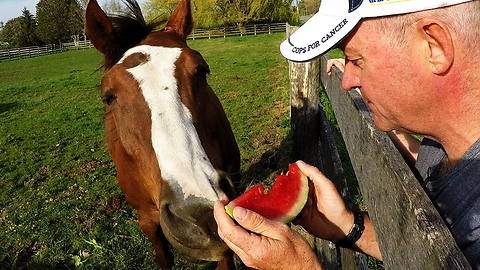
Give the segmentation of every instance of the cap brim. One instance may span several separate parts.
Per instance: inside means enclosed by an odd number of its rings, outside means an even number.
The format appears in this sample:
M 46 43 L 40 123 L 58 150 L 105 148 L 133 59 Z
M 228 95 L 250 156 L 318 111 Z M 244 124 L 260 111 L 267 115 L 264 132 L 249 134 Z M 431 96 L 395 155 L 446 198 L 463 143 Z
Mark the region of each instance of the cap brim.
M 345 38 L 355 27 L 361 19 L 361 18 L 330 16 L 318 12 L 297 30 L 280 45 L 280 50 L 283 56 L 289 60 L 300 62 L 308 61 L 326 52 L 332 48 Z

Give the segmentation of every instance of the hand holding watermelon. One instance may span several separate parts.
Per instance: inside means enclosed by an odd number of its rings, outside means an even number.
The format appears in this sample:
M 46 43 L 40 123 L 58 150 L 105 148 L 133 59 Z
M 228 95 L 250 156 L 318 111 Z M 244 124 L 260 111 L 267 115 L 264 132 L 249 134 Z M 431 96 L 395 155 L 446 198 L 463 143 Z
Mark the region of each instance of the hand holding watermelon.
M 271 212 L 282 218 L 277 221 L 269 219 L 253 211 L 232 203 L 226 208 L 239 224 L 237 224 L 227 215 L 224 207 L 229 202 L 227 201 L 217 202 L 214 207 L 214 217 L 217 222 L 219 235 L 247 266 L 262 269 L 321 269 L 321 265 L 310 247 L 303 238 L 291 229 L 285 223 L 293 217 L 289 214 L 289 219 L 283 219 L 286 215 L 267 209 L 267 213 L 261 212 L 266 210 L 254 210 L 266 215 Z M 300 178 L 302 183 L 306 176 L 311 179 L 307 202 L 300 214 L 295 218 L 294 222 L 301 225 L 311 233 L 318 237 L 337 242 L 346 237 L 353 225 L 353 213 L 345 205 L 340 195 L 331 181 L 316 168 L 299 160 L 293 170 L 290 166 L 288 175 L 297 170 L 303 174 Z M 381 259 L 381 257 L 370 220 L 365 215 L 365 230 L 362 237 L 362 241 L 357 241 L 357 249 Z M 258 191 L 251 191 L 263 195 L 263 189 L 257 187 Z
M 278 269 L 305 270 L 322 269 L 322 268 L 315 254 L 307 242 L 297 233 L 284 223 L 280 221 L 272 221 L 252 211 L 239 206 L 234 208 L 233 214 L 236 218 L 238 225 L 226 213 L 224 208 L 227 201 L 217 201 L 214 206 L 214 216 L 218 225 L 218 234 L 225 242 L 240 258 L 247 266 L 257 269 L 269 270 Z
M 315 236 L 334 242 L 338 242 L 344 238 L 351 228 L 354 221 L 353 214 L 346 206 L 341 196 L 338 192 L 334 184 L 315 167 L 299 161 L 297 166 L 312 180 L 312 187 L 309 195 L 309 199 L 303 210 L 295 220 L 296 224 L 300 225 Z
M 326 177 L 315 167 L 307 164 L 302 161 L 298 161 L 297 164 L 300 170 L 308 176 L 311 181 L 311 187 L 308 201 L 303 210 L 295 220 L 295 223 L 300 225 L 317 237 L 337 243 L 345 238 L 352 228 L 354 221 L 354 215 L 352 211 L 346 207 L 341 196 L 332 182 Z M 380 252 L 371 221 L 368 215 L 363 215 L 365 228 L 361 240 L 357 241 L 355 249 L 381 260 L 382 256 Z

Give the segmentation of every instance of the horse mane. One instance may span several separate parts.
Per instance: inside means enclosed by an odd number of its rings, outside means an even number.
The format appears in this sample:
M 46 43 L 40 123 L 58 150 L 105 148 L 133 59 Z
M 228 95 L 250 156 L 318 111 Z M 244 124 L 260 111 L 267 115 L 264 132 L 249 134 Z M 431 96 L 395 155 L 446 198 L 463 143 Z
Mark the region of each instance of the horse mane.
M 165 22 L 164 20 L 157 20 L 147 23 L 145 20 L 140 7 L 136 0 L 122 0 L 127 6 L 129 12 L 122 14 L 116 14 L 108 16 L 114 28 L 109 38 L 111 40 L 108 42 L 114 46 L 105 53 L 103 67 L 108 70 L 114 66 L 122 57 L 127 50 L 137 45 L 159 26 Z

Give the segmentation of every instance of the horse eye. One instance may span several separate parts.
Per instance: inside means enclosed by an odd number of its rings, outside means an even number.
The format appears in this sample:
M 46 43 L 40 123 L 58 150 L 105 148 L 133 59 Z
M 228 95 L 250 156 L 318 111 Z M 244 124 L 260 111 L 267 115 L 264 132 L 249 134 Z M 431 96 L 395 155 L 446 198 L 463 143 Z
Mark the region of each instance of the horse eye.
M 116 97 L 113 91 L 111 90 L 107 90 L 102 96 L 102 102 L 107 105 L 111 105 L 116 99 Z
M 210 72 L 209 66 L 207 65 L 198 65 L 196 71 L 198 76 L 204 77 L 208 75 Z

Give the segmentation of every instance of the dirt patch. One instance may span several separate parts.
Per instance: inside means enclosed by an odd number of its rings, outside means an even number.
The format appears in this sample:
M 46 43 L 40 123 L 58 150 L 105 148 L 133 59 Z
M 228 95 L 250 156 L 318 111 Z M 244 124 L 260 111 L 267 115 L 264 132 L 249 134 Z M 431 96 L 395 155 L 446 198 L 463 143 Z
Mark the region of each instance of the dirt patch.
M 239 96 L 238 92 L 234 91 L 230 91 L 223 94 L 223 95 L 225 99 L 233 98 L 237 98 Z
M 97 161 L 91 161 L 89 162 L 78 165 L 78 169 L 83 173 L 91 173 L 95 172 L 96 168 L 102 167 L 100 168 L 105 168 L 109 166 L 109 162 Z
M 117 212 L 121 210 L 124 204 L 125 205 L 126 203 L 126 199 L 124 195 L 125 194 L 115 194 L 117 195 L 113 195 L 109 200 L 106 206 L 106 215 L 109 216 L 110 216 Z

